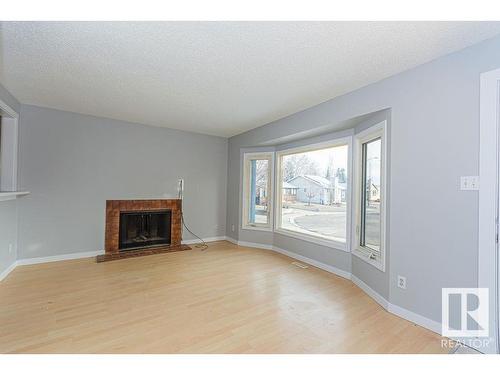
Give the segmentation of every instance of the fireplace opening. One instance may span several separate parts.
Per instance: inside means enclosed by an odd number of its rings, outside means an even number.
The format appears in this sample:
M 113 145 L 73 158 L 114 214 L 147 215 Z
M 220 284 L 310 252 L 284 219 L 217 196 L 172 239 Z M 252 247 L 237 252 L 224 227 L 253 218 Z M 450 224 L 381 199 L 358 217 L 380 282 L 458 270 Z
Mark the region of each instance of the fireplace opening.
M 120 212 L 119 239 L 119 250 L 134 249 L 162 245 L 171 245 L 171 218 L 172 214 L 171 210 L 162 210 L 160 211 L 140 211 Z

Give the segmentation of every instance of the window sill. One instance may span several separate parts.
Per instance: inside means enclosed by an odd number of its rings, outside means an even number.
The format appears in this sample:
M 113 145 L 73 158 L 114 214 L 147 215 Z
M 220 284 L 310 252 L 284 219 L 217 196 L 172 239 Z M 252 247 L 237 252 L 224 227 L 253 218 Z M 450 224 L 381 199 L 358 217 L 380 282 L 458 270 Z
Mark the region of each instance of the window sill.
M 338 250 L 348 252 L 347 244 L 345 243 L 338 242 L 307 235 L 300 233 L 293 232 L 285 229 L 279 228 L 280 229 L 275 229 L 275 233 L 286 236 L 313 243 L 317 244 Z
M 385 272 L 385 261 L 383 260 L 376 260 L 372 259 L 364 252 L 356 248 L 352 250 L 352 254 L 358 258 L 371 265 L 379 270 L 383 272 Z
M 4 201 L 13 200 L 19 197 L 20 196 L 28 195 L 30 193 L 26 191 L 19 192 L 21 191 L 8 191 L 6 192 L 0 192 L 0 201 Z

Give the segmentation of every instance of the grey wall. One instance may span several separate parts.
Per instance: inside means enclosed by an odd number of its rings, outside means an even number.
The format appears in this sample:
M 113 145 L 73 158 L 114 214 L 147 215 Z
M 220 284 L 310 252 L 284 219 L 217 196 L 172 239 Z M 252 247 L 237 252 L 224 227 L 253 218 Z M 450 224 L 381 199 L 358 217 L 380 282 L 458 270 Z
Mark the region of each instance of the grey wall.
M 17 246 L 17 200 L 11 200 L 9 201 L 0 201 L 0 274 L 1 274 L 16 261 L 17 254 L 16 250 Z
M 274 238 L 274 246 L 292 252 L 305 256 L 311 259 L 316 260 L 325 264 L 332 265 L 339 269 L 347 272 L 351 272 L 351 257 L 350 253 L 342 250 L 337 250 L 317 244 L 294 238 L 279 233 L 275 233 Z
M 17 203 L 16 199 L 11 201 L 0 201 L 0 274 L 8 268 L 16 259 L 17 237 Z M 20 105 L 18 101 L 0 84 L 0 100 L 2 101 L 14 110 L 19 113 Z M 11 250 L 9 253 L 9 245 L 11 245 Z
M 227 157 L 227 139 L 94 117 L 32 106 L 22 105 L 20 127 L 20 146 L 19 183 L 21 188 L 31 191 L 30 195 L 18 201 L 19 211 L 19 259 L 103 250 L 104 244 L 105 200 L 110 199 L 138 199 L 176 197 L 177 179 L 185 178 L 184 215 L 191 230 L 202 237 L 225 236 Z M 184 239 L 191 239 L 190 235 L 185 234 Z
M 381 81 L 280 120 L 231 138 L 229 144 L 227 229 L 239 221 L 239 200 L 240 190 L 239 151 L 241 147 L 251 147 L 332 124 L 339 124 L 357 116 L 391 107 L 391 162 L 389 239 L 390 243 L 389 299 L 393 303 L 435 321 L 441 321 L 441 287 L 473 287 L 477 285 L 478 199 L 477 192 L 465 192 L 458 189 L 460 175 L 478 175 L 479 139 L 479 73 L 500 67 L 500 36 L 484 42 Z M 318 257 L 312 245 L 304 243 L 291 250 L 311 258 Z M 407 291 L 396 288 L 397 274 L 407 277 Z M 228 230 L 227 235 L 238 240 L 239 233 Z M 329 264 L 339 267 L 333 256 Z

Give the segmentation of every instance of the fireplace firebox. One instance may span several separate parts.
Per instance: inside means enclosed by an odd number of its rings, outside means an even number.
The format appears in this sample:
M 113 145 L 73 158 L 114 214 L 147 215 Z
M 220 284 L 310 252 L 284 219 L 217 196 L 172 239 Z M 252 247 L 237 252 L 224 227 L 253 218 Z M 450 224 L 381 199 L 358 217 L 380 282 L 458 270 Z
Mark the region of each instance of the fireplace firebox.
M 153 247 L 161 245 L 171 245 L 171 230 L 172 210 L 154 210 L 152 211 L 124 211 L 120 212 L 119 221 L 119 250 L 129 250 L 148 247 Z

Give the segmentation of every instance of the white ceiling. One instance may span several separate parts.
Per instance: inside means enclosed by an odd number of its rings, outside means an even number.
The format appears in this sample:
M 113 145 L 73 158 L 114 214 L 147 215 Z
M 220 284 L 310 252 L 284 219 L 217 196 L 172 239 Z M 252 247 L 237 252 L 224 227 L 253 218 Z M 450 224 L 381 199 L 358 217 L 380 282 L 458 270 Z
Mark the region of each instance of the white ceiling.
M 1 22 L 0 27 L 0 82 L 23 103 L 134 122 L 222 136 L 231 136 L 270 122 L 493 36 L 500 33 L 500 22 L 155 22 Z

